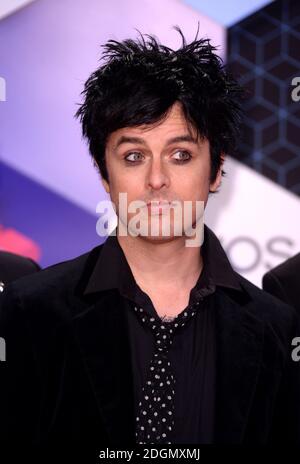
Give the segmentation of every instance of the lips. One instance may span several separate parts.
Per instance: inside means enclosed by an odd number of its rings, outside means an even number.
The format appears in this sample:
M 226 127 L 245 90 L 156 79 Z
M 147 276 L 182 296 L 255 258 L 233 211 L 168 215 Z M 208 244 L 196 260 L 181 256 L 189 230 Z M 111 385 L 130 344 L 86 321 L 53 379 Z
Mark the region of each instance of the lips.
M 150 214 L 162 214 L 170 209 L 170 202 L 169 202 L 165 200 L 153 200 L 149 202 L 148 201 L 147 206 L 148 210 L 152 213 Z
M 166 205 L 170 205 L 170 202 L 166 200 L 152 200 L 147 202 L 147 206 L 153 205 L 156 206 Z

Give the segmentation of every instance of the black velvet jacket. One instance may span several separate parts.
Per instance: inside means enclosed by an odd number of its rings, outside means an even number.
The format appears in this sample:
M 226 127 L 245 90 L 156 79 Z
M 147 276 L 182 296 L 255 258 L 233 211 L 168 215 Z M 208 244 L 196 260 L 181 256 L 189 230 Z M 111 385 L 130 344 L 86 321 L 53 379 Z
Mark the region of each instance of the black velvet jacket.
M 85 292 L 103 244 L 88 253 L 72 260 L 55 265 L 8 285 L 3 293 L 0 314 L 0 336 L 6 340 L 6 361 L 0 363 L 0 444 L 7 440 L 20 447 L 22 442 L 53 447 L 58 444 L 84 446 L 88 448 L 121 445 L 135 445 L 135 425 L 132 370 L 128 329 L 120 295 L 114 288 L 99 292 Z M 300 442 L 300 362 L 294 362 L 291 357 L 293 337 L 300 336 L 299 317 L 294 309 L 256 287 L 236 273 L 236 278 L 243 291 L 225 289 L 220 285 L 216 294 L 217 353 L 216 376 L 216 391 L 214 444 L 294 444 Z M 211 247 L 219 247 L 226 262 L 227 257 L 215 235 L 207 228 L 208 239 Z

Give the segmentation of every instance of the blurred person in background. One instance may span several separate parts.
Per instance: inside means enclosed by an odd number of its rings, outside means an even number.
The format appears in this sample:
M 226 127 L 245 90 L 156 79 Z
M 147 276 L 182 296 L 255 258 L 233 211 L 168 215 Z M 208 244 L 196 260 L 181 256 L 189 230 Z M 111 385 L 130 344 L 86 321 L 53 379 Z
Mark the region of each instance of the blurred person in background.
M 263 276 L 263 289 L 277 297 L 281 300 L 294 307 L 300 313 L 300 253 L 297 254 L 269 271 Z
M 40 266 L 30 258 L 26 258 L 12 253 L 4 251 L 0 251 L 0 292 L 4 291 L 5 284 L 6 284 L 23 276 L 31 274 L 40 270 Z

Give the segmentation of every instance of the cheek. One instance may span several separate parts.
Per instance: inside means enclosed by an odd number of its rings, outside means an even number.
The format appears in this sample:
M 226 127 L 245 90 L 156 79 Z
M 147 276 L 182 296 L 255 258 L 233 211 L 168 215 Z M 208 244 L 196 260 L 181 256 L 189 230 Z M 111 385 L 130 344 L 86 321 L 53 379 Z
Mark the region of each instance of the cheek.
M 210 180 L 206 171 L 206 170 L 194 169 L 185 175 L 180 177 L 176 182 L 178 189 L 178 193 L 181 193 L 181 196 L 186 199 L 200 199 L 204 200 L 208 194 L 210 184 Z
M 138 176 L 126 176 L 121 174 L 112 178 L 110 184 L 110 195 L 115 204 L 119 204 L 119 193 L 126 194 L 126 198 L 128 205 L 131 201 L 143 199 L 144 195 L 143 184 Z

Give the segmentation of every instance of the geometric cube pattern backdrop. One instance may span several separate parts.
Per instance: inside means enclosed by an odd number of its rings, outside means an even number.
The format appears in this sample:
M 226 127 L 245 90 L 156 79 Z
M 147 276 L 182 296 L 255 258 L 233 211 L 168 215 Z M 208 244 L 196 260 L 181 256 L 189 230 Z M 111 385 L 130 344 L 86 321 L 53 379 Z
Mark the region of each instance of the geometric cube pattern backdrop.
M 245 102 L 245 124 L 240 145 L 236 155 L 237 159 L 294 193 L 300 196 L 300 103 L 293 101 L 291 96 L 293 88 L 292 83 L 293 78 L 299 76 L 300 70 L 300 0 L 277 0 L 231 27 L 228 32 L 228 63 L 233 73 L 239 76 L 239 80 L 247 89 L 248 97 Z

